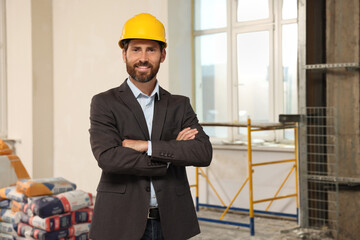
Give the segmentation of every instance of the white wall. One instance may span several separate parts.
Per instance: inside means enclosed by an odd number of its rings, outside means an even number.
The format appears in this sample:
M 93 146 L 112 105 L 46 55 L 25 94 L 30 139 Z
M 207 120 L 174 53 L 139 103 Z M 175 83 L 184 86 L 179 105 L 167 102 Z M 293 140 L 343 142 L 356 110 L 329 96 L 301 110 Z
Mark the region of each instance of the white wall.
M 30 1 L 16 0 L 6 0 L 6 15 L 7 69 L 8 109 L 8 136 L 19 141 L 16 145 L 17 154 L 18 154 L 29 173 L 32 174 L 33 168 L 33 142 L 32 113 L 33 109 L 32 98 L 33 94 L 32 75 L 32 56 L 31 15 L 31 6 Z
M 128 75 L 124 64 L 122 60 L 121 51 L 117 44 L 121 33 L 122 27 L 126 20 L 141 12 L 148 12 L 157 17 L 167 27 L 167 0 L 135 0 L 130 3 L 116 0 L 99 1 L 95 0 L 53 0 L 54 56 L 54 175 L 64 177 L 76 183 L 79 188 L 95 193 L 101 172 L 91 152 L 89 141 L 89 110 L 91 98 L 95 94 L 120 85 Z M 162 65 L 158 77 L 160 83 L 164 88 L 168 88 L 168 76 L 167 61 Z
M 40 30 L 49 26 L 41 22 L 38 16 L 31 16 L 35 9 L 49 14 L 48 8 L 41 9 L 41 0 L 24 1 L 20 0 L 7 0 L 8 109 L 9 138 L 19 139 L 16 145 L 17 153 L 32 177 L 53 176 L 61 176 L 77 184 L 79 188 L 94 193 L 98 183 L 101 171 L 91 152 L 89 141 L 89 110 L 91 98 L 95 94 L 120 85 L 127 76 L 120 49 L 117 44 L 123 25 L 127 19 L 141 12 L 148 12 L 154 15 L 164 23 L 166 30 L 169 24 L 173 30 L 168 38 L 169 48 L 168 59 L 162 64 L 158 78 L 162 86 L 172 92 L 192 97 L 192 75 L 191 54 L 191 36 L 190 1 L 160 0 L 137 0 L 125 6 L 123 1 L 113 0 L 52 0 L 52 52 L 39 60 L 33 51 L 51 51 L 42 49 L 36 44 L 41 38 L 34 29 Z M 224 198 L 225 203 L 229 203 L 239 186 L 247 175 L 246 152 L 239 150 L 215 149 L 213 164 L 207 171 Z M 282 179 L 268 180 L 273 175 L 285 176 L 289 167 L 257 171 L 258 180 L 255 196 L 259 193 L 272 194 Z M 42 121 L 41 116 L 46 110 L 38 108 L 39 95 L 37 84 L 47 83 L 46 99 L 50 99 L 53 129 L 41 128 Z M 54 149 L 52 154 L 48 159 L 37 152 L 45 145 L 44 140 L 38 141 L 38 135 L 43 131 L 53 131 L 47 137 L 52 136 L 50 143 Z M 202 179 L 199 199 L 204 203 L 219 203 Z M 290 153 L 264 152 L 254 152 L 254 160 L 287 158 Z M 52 56 L 52 68 L 39 78 L 38 71 L 41 71 L 41 62 Z M 246 189 L 234 206 L 248 208 L 248 197 Z M 281 206 L 277 205 L 274 209 L 293 213 L 294 204 L 284 201 Z M 194 168 L 189 167 L 187 172 L 191 184 L 195 183 Z M 47 43 L 50 38 L 47 31 Z M 53 72 L 52 76 L 48 76 L 49 72 Z M 286 190 L 293 188 L 291 184 Z M 171 65 L 167 63 L 172 58 Z M 184 15 L 183 22 L 179 21 Z M 268 185 L 271 180 L 273 186 Z
M 101 173 L 91 152 L 89 141 L 89 109 L 91 97 L 95 94 L 113 87 L 119 86 L 127 76 L 126 70 L 121 55 L 121 51 L 117 44 L 121 33 L 122 27 L 126 20 L 141 12 L 147 12 L 156 16 L 167 27 L 167 0 L 135 0 L 130 4 L 116 0 L 51 0 L 52 8 L 41 7 L 44 0 L 6 0 L 7 40 L 8 117 L 8 138 L 18 140 L 15 146 L 17 153 L 32 177 L 62 176 L 76 183 L 80 188 L 94 193 Z M 167 60 L 162 64 L 158 77 L 161 86 L 168 90 L 168 65 Z M 41 30 L 48 35 L 48 31 L 52 31 L 52 45 L 49 50 L 47 45 L 39 48 Z M 48 69 L 48 63 L 42 61 L 52 55 L 52 69 Z M 44 156 L 41 151 L 50 149 L 52 153 L 50 156 Z M 47 142 L 39 135 L 50 136 L 54 138 Z M 48 25 L 46 21 L 40 18 L 52 20 L 52 26 Z M 50 103 L 50 108 L 46 113 L 42 105 L 48 107 Z M 49 120 L 53 129 L 48 130 Z M 52 76 L 48 76 L 49 72 L 53 72 Z M 44 70 L 40 71 L 43 63 Z M 49 44 L 48 40 L 42 44 Z M 47 85 L 47 90 L 42 87 Z

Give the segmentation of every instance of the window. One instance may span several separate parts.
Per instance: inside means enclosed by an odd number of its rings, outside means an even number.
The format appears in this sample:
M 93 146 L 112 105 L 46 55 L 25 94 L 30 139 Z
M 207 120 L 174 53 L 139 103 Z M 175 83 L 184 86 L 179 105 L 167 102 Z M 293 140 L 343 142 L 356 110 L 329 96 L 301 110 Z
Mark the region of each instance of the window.
M 5 138 L 7 135 L 7 102 L 6 73 L 6 66 L 5 59 L 6 61 L 5 50 L 5 46 L 6 41 L 5 32 L 5 0 L 0 0 L 0 138 Z
M 194 40 L 195 76 L 195 106 L 200 122 L 245 122 L 249 116 L 253 122 L 277 122 L 279 114 L 290 114 L 297 113 L 297 6 L 297 0 L 194 0 L 194 27 L 193 32 Z M 231 140 L 246 140 L 246 129 L 237 129 L 214 127 L 205 127 L 205 131 L 214 139 Z M 275 141 L 293 138 L 293 132 L 274 133 L 266 131 L 253 134 L 265 140 Z

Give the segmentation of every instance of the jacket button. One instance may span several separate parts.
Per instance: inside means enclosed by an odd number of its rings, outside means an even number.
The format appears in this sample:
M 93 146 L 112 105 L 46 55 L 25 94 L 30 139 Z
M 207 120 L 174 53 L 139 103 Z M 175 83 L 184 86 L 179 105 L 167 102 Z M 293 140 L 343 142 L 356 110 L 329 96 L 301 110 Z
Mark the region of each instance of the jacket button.
M 150 187 L 146 187 L 145 190 L 148 192 L 150 192 Z

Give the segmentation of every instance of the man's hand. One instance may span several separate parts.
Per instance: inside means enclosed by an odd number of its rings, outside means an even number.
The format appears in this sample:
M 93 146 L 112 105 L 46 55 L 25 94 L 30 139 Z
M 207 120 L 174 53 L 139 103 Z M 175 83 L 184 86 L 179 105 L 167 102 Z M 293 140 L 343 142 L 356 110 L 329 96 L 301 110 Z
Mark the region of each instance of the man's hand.
M 148 150 L 148 141 L 138 140 L 134 140 L 126 139 L 122 141 L 122 146 L 124 147 L 131 148 L 134 150 L 141 152 L 147 152 Z M 198 130 L 196 129 L 192 129 L 189 127 L 184 129 L 180 132 L 179 133 L 176 139 L 177 140 L 179 141 L 184 140 L 191 140 L 195 138 L 195 136 L 198 132 Z
M 125 147 L 131 148 L 137 151 L 142 152 L 147 152 L 148 150 L 148 141 L 136 140 L 135 140 L 126 139 L 122 141 L 122 146 Z
M 179 141 L 184 140 L 191 140 L 195 138 L 195 136 L 198 132 L 198 130 L 196 129 L 192 129 L 189 127 L 184 129 L 180 132 L 179 133 L 176 139 L 177 140 Z

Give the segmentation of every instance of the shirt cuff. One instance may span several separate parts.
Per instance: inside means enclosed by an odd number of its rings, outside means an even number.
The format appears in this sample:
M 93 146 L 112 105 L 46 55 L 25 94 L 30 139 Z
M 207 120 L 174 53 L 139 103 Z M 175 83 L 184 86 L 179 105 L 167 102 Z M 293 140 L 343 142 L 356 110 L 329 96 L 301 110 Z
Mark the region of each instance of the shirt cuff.
M 148 141 L 148 151 L 147 152 L 148 156 L 151 156 L 152 154 L 152 145 L 151 141 Z

